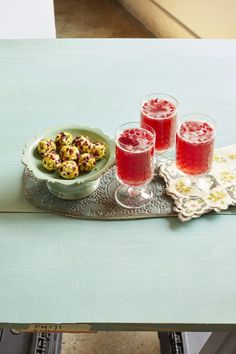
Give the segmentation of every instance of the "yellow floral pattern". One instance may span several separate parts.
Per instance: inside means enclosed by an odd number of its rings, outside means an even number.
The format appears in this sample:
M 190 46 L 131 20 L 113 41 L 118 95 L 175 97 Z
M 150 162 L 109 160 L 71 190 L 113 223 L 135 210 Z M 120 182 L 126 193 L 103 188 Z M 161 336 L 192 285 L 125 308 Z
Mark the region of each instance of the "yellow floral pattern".
M 215 202 L 219 202 L 223 204 L 225 203 L 224 198 L 225 200 L 226 194 L 224 192 L 220 191 L 217 191 L 210 193 L 209 197 L 207 199 L 212 201 Z
M 219 163 L 225 163 L 226 161 L 225 157 L 216 155 L 214 155 L 213 160 L 214 162 Z
M 235 160 L 236 158 L 236 153 L 232 154 L 230 154 L 229 157 L 230 160 Z
M 223 171 L 221 172 L 220 173 L 220 177 L 221 175 L 220 179 L 223 181 L 231 182 L 235 180 L 236 178 L 236 176 L 231 173 L 233 172 L 227 171 Z
M 182 180 L 181 180 L 177 182 L 175 186 L 177 192 L 181 193 L 182 194 L 188 195 L 192 190 L 192 188 L 187 186 Z

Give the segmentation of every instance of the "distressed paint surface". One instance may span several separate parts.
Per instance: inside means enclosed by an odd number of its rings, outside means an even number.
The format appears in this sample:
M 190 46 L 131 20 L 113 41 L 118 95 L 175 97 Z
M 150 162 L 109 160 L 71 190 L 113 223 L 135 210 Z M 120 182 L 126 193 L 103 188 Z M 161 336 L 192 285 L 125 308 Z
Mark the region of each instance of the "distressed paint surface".
M 171 93 L 180 101 L 180 114 L 197 111 L 206 113 L 214 117 L 217 123 L 217 147 L 235 143 L 235 126 L 236 72 L 235 68 L 236 56 L 236 41 L 184 40 L 161 40 L 157 39 L 133 40 L 74 40 L 0 41 L 0 96 L 1 100 L 0 111 L 3 133 L 0 140 L 1 159 L 6 167 L 1 170 L 0 181 L 4 188 L 0 193 L 0 211 L 36 211 L 25 199 L 22 189 L 23 166 L 20 162 L 24 144 L 34 136 L 49 127 L 73 122 L 102 128 L 104 132 L 114 136 L 116 128 L 124 122 L 138 120 L 140 99 L 150 92 L 161 91 Z
M 2 126 L 0 145 L 2 167 L 0 177 L 1 187 L 0 202 L 0 323 L 10 324 L 47 323 L 92 325 L 92 330 L 99 328 L 157 328 L 195 328 L 233 328 L 236 321 L 236 285 L 235 280 L 236 260 L 234 256 L 236 244 L 236 219 L 234 215 L 210 215 L 183 225 L 176 218 L 128 221 L 104 222 L 76 220 L 41 213 L 26 201 L 22 191 L 23 167 L 20 162 L 23 145 L 34 135 L 49 126 L 72 122 L 103 128 L 106 133 L 113 135 L 117 126 L 126 121 L 139 119 L 139 101 L 145 94 L 155 91 L 166 91 L 177 97 L 180 103 L 180 113 L 198 111 L 210 114 L 217 120 L 217 146 L 235 143 L 236 41 L 128 40 L 80 40 L 30 41 L 0 41 L 0 114 Z
M 236 291 L 235 279 L 236 259 L 232 255 L 236 246 L 236 217 L 227 216 L 207 216 L 183 225 L 176 218 L 154 219 L 124 222 L 106 222 L 86 221 L 39 214 L 1 214 L 0 219 L 0 274 L 1 284 L 0 295 L 1 311 L 1 322 L 22 323 L 105 323 L 179 324 L 235 323 L 236 303 L 235 291 Z

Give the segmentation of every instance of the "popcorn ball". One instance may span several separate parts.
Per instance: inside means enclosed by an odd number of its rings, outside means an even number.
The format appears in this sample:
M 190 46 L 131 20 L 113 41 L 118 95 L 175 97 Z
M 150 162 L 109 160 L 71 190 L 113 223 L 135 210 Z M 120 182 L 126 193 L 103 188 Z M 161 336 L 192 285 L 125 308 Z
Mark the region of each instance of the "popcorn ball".
M 58 170 L 59 173 L 62 178 L 67 179 L 72 179 L 76 178 L 79 174 L 79 170 L 77 165 L 75 161 L 66 161 L 62 162 Z
M 61 163 L 61 161 L 60 157 L 57 153 L 53 152 L 50 152 L 43 158 L 42 163 L 44 168 L 49 171 L 53 171 L 58 169 Z
M 73 141 L 73 143 L 72 144 L 78 148 L 81 153 L 89 153 L 91 152 L 92 144 L 88 137 L 84 136 L 77 136 Z
M 79 159 L 79 167 L 80 171 L 85 172 L 87 172 L 91 170 L 95 167 L 96 161 L 94 157 L 91 154 L 87 153 L 82 153 Z
M 90 140 L 90 137 L 84 135 L 80 135 L 73 137 L 69 132 L 63 131 L 57 134 L 54 141 L 49 138 L 45 138 L 40 141 L 37 146 L 37 150 L 42 158 L 42 164 L 46 171 L 57 171 L 57 172 L 61 178 L 70 180 L 79 176 L 80 172 L 87 173 L 95 167 L 97 161 L 103 159 L 107 152 L 106 150 L 106 146 L 103 142 Z
M 41 156 L 45 156 L 48 152 L 49 153 L 53 151 L 56 151 L 56 146 L 53 140 L 52 140 L 48 138 L 44 138 L 38 143 L 37 148 L 38 151 Z
M 101 160 L 105 156 L 106 150 L 105 145 L 103 143 L 97 142 L 93 144 L 92 145 L 91 153 L 95 158 L 97 160 Z
M 62 160 L 65 161 L 67 160 L 78 161 L 80 156 L 80 153 L 77 147 L 70 145 L 72 146 L 63 146 L 60 151 L 60 155 Z
M 72 135 L 70 133 L 66 132 L 61 132 L 56 136 L 55 141 L 56 145 L 58 149 L 60 149 L 64 146 L 69 145 L 72 143 L 73 139 Z

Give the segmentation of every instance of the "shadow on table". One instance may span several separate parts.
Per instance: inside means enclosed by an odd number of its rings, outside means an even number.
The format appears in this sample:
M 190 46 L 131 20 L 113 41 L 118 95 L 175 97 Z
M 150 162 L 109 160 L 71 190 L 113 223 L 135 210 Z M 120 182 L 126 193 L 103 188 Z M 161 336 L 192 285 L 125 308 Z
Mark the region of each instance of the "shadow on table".
M 190 221 L 182 222 L 180 221 L 177 216 L 175 217 L 169 217 L 168 220 L 170 227 L 170 228 L 174 230 L 179 229 L 183 229 L 187 227 L 189 223 L 195 223 L 197 224 L 203 218 L 207 220 L 212 221 L 212 218 L 220 217 L 223 215 L 236 215 L 236 206 L 231 206 L 230 208 L 225 211 L 222 211 L 222 212 L 218 214 L 213 211 L 207 214 L 205 214 L 198 218 L 189 220 Z

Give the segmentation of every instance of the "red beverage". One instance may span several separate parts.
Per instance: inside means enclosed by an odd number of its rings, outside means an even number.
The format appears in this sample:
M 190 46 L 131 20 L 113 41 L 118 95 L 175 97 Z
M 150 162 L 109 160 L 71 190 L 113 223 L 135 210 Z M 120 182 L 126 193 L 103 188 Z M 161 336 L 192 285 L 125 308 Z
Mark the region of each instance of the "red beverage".
M 120 181 L 124 184 L 132 186 L 138 186 L 143 185 L 151 181 L 153 174 L 154 141 L 155 141 L 152 133 L 146 130 L 139 128 L 132 129 L 127 129 L 120 133 L 121 134 L 117 137 L 116 150 L 116 154 L 117 176 Z
M 214 144 L 214 128 L 208 123 L 203 121 L 199 121 L 187 121 L 183 122 L 177 132 L 176 139 L 176 164 L 179 169 L 183 172 L 190 175 L 200 175 L 206 173 L 211 170 L 213 154 Z
M 156 142 L 155 146 L 156 150 L 164 152 L 170 148 L 174 145 L 175 138 L 176 120 L 177 113 L 176 111 L 177 107 L 171 102 L 165 99 L 161 98 L 154 98 L 144 102 L 141 109 L 141 125 L 144 124 L 151 126 L 155 130 L 156 134 Z

